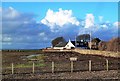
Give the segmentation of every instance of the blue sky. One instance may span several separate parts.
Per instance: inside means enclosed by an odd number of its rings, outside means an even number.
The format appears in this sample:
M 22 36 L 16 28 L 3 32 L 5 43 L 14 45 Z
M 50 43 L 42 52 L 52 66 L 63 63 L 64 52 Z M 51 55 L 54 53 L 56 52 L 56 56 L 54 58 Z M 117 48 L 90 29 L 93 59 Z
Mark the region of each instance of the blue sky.
M 2 41 L 2 45 L 3 49 L 37 49 L 51 46 L 51 40 L 55 38 L 55 37 L 62 36 L 66 38 L 66 40 L 70 39 L 73 40 L 76 35 L 84 34 L 85 33 L 89 33 L 89 31 L 90 31 L 94 32 L 92 33 L 93 37 L 98 37 L 103 40 L 107 41 L 114 37 L 117 37 L 118 31 L 118 27 L 117 23 L 119 23 L 118 20 L 118 3 L 116 2 L 68 2 L 10 2 L 3 2 L 2 5 L 2 26 L 2 35 L 3 37 Z
M 101 16 L 100 15 L 105 17 L 104 20 L 111 20 L 111 22 L 113 22 L 117 21 L 118 17 L 118 11 L 117 13 L 118 7 L 118 3 L 116 2 L 73 2 L 75 3 L 71 2 L 50 2 L 52 3 L 48 2 L 40 2 L 42 3 L 38 2 L 16 2 L 12 3 L 8 2 L 6 3 L 4 3 L 2 4 L 3 8 L 7 8 L 11 6 L 12 7 L 17 10 L 21 12 L 29 13 L 33 13 L 39 16 L 38 17 L 36 20 L 40 20 L 45 17 L 45 15 L 47 11 L 49 8 L 55 11 L 58 11 L 59 7 L 60 8 L 67 10 L 73 10 L 74 13 L 73 13 L 75 17 L 84 19 L 86 14 L 87 13 L 91 13 L 95 15 L 95 17 Z M 115 11 L 113 12 L 111 14 L 111 11 Z M 112 16 L 112 21 L 111 19 Z

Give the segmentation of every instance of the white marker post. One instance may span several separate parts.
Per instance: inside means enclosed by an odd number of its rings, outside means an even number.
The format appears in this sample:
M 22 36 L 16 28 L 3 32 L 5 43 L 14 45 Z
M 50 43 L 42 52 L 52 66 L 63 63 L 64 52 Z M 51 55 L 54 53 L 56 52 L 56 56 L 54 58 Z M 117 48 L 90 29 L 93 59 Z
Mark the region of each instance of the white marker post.
M 71 61 L 71 74 L 73 71 L 73 61 Z
M 89 60 L 89 70 L 90 72 L 92 68 L 91 65 L 91 60 Z
M 54 62 L 52 60 L 52 73 L 54 73 Z
M 35 71 L 35 65 L 33 61 L 33 74 Z
M 70 58 L 71 64 L 71 74 L 73 72 L 74 68 L 74 66 L 73 61 L 77 61 L 77 57 L 72 57 Z
M 14 74 L 14 64 L 12 62 L 12 74 Z
M 109 64 L 108 59 L 106 59 L 106 69 L 108 72 L 109 68 L 108 69 L 109 66 L 108 62 Z

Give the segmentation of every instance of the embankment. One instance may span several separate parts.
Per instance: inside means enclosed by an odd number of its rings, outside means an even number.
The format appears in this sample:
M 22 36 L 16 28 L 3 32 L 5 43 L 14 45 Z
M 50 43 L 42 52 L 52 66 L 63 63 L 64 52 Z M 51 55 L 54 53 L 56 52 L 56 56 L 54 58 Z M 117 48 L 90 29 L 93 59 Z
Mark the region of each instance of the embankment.
M 120 52 L 116 52 L 106 51 L 95 50 L 81 49 L 75 48 L 77 49 L 65 50 L 67 49 L 63 50 L 49 49 L 45 49 L 41 51 L 48 52 L 76 52 L 82 54 L 94 55 L 98 55 L 108 57 L 113 57 L 120 58 Z

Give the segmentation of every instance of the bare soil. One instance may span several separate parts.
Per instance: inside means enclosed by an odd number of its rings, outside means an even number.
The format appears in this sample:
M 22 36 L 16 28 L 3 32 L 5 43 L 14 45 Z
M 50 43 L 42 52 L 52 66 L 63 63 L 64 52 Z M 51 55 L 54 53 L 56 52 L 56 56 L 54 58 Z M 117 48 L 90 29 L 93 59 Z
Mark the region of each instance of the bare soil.
M 89 55 L 85 54 L 85 55 L 74 52 L 63 52 L 57 53 L 53 52 L 49 53 L 45 52 L 4 52 L 2 53 L 3 69 L 3 79 L 120 79 L 120 62 L 120 58 L 105 57 L 101 56 Z M 32 67 L 26 68 L 15 68 L 15 74 L 12 75 L 11 72 L 11 68 L 7 68 L 8 66 L 11 67 L 11 63 L 18 64 L 28 63 L 30 61 L 26 60 L 24 60 L 21 58 L 29 55 L 33 55 L 31 54 L 44 54 L 45 58 L 43 59 L 44 61 L 45 66 L 41 67 L 35 67 L 35 72 L 33 75 L 32 71 Z M 69 58 L 71 57 L 76 57 L 78 58 L 76 62 L 74 62 L 74 71 L 72 74 L 70 71 L 70 62 Z M 55 72 L 53 75 L 51 72 L 51 62 L 54 61 L 55 63 Z M 88 70 L 88 61 L 91 60 L 92 62 L 92 70 L 90 73 Z M 109 61 L 109 71 L 106 71 L 106 59 L 110 60 Z M 37 62 L 35 63 L 40 63 L 38 62 Z

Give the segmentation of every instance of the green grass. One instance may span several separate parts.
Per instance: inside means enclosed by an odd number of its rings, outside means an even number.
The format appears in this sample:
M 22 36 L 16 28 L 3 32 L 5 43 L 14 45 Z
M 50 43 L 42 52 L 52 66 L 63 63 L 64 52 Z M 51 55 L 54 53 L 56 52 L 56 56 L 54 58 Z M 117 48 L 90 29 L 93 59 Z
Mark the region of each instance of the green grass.
M 14 65 L 14 68 L 29 68 L 33 67 L 33 64 L 31 63 L 27 63 L 29 64 L 18 64 Z M 42 67 L 47 66 L 43 63 L 35 63 L 35 67 Z M 7 67 L 3 67 L 6 68 L 11 68 L 11 66 L 5 66 Z
M 37 64 L 35 64 L 36 67 L 40 67 L 38 66 L 42 67 L 47 66 L 43 63 L 39 64 L 41 63 Z
M 34 56 L 27 58 L 30 60 L 35 59 L 39 61 L 39 62 L 43 62 L 46 57 L 46 56 L 43 55 L 45 54 L 42 54 Z
M 27 63 L 19 63 L 19 62 L 16 64 L 14 64 L 14 68 L 29 68 L 33 67 L 33 63 L 34 62 L 30 61 L 29 60 L 36 59 L 39 61 L 35 62 L 35 67 L 43 67 L 47 65 L 44 63 L 44 59 L 47 57 L 42 54 L 41 54 L 37 56 L 33 56 L 27 59 L 28 61 Z M 3 66 L 3 68 L 9 68 L 7 69 L 11 68 L 11 64 L 9 65 Z
M 33 67 L 33 65 L 31 64 L 19 64 L 14 67 L 16 68 L 26 68 Z M 38 64 L 39 63 L 35 64 L 35 67 L 44 67 L 46 65 L 44 63 L 40 63 Z

